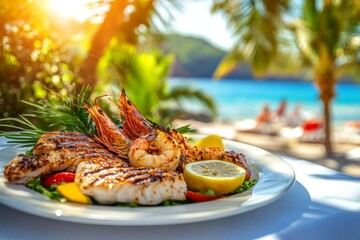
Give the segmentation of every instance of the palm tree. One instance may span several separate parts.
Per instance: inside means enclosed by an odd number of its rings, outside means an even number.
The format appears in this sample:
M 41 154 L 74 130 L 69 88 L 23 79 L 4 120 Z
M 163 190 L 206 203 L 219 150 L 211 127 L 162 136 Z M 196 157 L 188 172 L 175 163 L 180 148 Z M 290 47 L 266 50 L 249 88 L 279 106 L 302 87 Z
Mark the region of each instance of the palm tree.
M 325 0 L 321 1 L 311 0 L 304 1 L 299 16 L 290 18 L 283 14 L 273 14 L 273 9 L 280 9 L 274 12 L 279 13 L 284 9 L 286 14 L 290 9 L 287 1 L 259 1 L 263 4 L 261 13 L 265 16 L 274 16 L 275 20 L 264 20 L 257 22 L 251 19 L 258 19 L 259 10 L 253 9 L 259 7 L 260 3 L 243 1 L 234 10 L 234 3 L 230 6 L 230 2 L 237 2 L 239 1 L 223 0 L 222 5 L 216 4 L 214 9 L 229 12 L 229 23 L 233 25 L 239 40 L 236 46 L 218 67 L 215 76 L 220 77 L 224 75 L 240 62 L 245 59 L 250 62 L 256 74 L 268 72 L 277 64 L 281 62 L 282 71 L 297 69 L 303 72 L 307 69 L 311 71 L 316 85 L 319 90 L 319 96 L 323 105 L 323 115 L 325 127 L 325 138 L 324 145 L 328 156 L 333 155 L 331 131 L 331 102 L 335 96 L 335 86 L 340 76 L 354 72 L 359 72 L 360 57 L 359 53 L 360 43 L 359 35 L 360 5 L 358 1 L 337 1 Z M 274 29 L 274 26 L 282 28 L 275 28 L 275 34 L 267 33 L 257 33 L 259 29 Z M 293 41 L 285 41 L 284 32 L 293 32 Z M 268 2 L 274 3 L 277 7 L 266 7 Z M 255 33 L 247 33 L 247 30 L 255 31 Z M 244 11 L 244 15 L 235 14 Z M 279 66 L 275 66 L 276 70 L 280 70 Z M 268 50 L 260 50 L 264 48 Z
M 295 34 L 296 44 L 299 50 L 303 66 L 311 69 L 315 83 L 319 91 L 319 98 L 321 99 L 323 107 L 323 115 L 325 127 L 325 147 L 327 155 L 332 155 L 333 151 L 332 147 L 331 124 L 331 102 L 336 95 L 335 91 L 335 87 L 340 77 L 350 73 L 352 71 L 356 71 L 360 72 L 360 26 L 358 25 L 360 21 L 360 3 L 357 1 L 336 1 L 324 0 L 321 2 L 313 0 L 308 0 L 304 2 L 301 19 L 296 19 L 290 24 L 291 28 Z
M 116 38 L 122 43 L 136 44 L 138 42 L 139 32 L 144 32 L 144 27 L 148 32 L 157 31 L 157 25 L 162 24 L 168 27 L 170 19 L 163 19 L 161 12 L 171 15 L 168 9 L 172 7 L 179 8 L 179 3 L 176 1 L 165 1 L 149 0 L 145 1 L 121 0 L 116 0 L 106 1 L 98 0 L 93 3 L 92 8 L 104 8 L 104 4 L 110 8 L 106 13 L 102 13 L 104 19 L 93 36 L 92 37 L 87 56 L 83 61 L 80 68 L 80 74 L 83 79 L 83 83 L 94 86 L 96 83 L 96 71 L 99 61 L 105 52 L 112 39 Z

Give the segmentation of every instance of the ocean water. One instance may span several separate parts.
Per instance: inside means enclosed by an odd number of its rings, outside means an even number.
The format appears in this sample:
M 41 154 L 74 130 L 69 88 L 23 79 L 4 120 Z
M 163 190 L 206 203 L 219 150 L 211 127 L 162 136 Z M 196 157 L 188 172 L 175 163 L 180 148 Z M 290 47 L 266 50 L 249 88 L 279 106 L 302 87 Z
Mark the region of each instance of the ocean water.
M 186 85 L 198 89 L 212 97 L 216 103 L 220 119 L 225 120 L 240 120 L 252 118 L 256 118 L 265 103 L 269 105 L 271 110 L 276 110 L 280 103 L 283 99 L 287 101 L 287 112 L 292 111 L 296 105 L 300 104 L 303 112 L 312 116 L 322 116 L 322 104 L 318 96 L 319 94 L 313 82 L 276 81 L 244 80 L 228 80 L 226 79 L 218 80 L 202 78 L 173 78 L 169 79 L 170 86 Z M 336 87 L 336 96 L 331 105 L 332 119 L 335 124 L 342 124 L 347 121 L 360 120 L 360 84 L 346 83 L 338 83 Z M 203 107 L 195 101 L 192 100 L 183 102 L 188 110 L 195 112 L 203 112 Z

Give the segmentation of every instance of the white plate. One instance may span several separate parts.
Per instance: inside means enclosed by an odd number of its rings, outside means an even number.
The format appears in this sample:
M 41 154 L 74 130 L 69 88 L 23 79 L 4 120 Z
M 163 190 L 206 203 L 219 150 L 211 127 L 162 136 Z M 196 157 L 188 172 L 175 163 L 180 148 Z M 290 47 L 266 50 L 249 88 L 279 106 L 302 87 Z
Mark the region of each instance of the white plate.
M 293 169 L 284 161 L 280 158 L 266 151 L 256 147 L 232 141 L 224 140 L 225 145 L 228 150 L 233 150 L 244 153 L 249 163 L 252 174 L 252 178 L 258 179 L 258 183 L 251 190 L 215 201 L 199 203 L 186 204 L 178 206 L 171 206 L 141 207 L 134 208 L 107 206 L 83 205 L 66 203 L 62 204 L 56 201 L 49 199 L 43 195 L 29 189 L 24 186 L 7 183 L 3 175 L 3 168 L 15 155 L 25 151 L 14 146 L 0 151 L 0 202 L 18 210 L 43 217 L 59 220 L 92 224 L 109 225 L 163 225 L 196 222 L 220 218 L 242 213 L 252 210 L 273 202 L 289 190 L 293 185 L 295 181 L 295 175 Z

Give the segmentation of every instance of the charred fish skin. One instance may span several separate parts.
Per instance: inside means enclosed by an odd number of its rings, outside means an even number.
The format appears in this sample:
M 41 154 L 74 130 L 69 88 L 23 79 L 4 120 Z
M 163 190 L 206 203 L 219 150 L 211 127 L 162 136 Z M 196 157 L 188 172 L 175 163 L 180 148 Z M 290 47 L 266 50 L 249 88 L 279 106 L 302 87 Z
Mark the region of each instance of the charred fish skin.
M 77 166 L 80 162 L 94 159 L 98 159 L 116 161 L 124 166 L 128 166 L 128 163 L 119 157 L 109 151 L 88 136 L 84 134 L 76 132 L 61 132 L 57 131 L 43 134 L 33 149 L 33 155 L 29 156 L 21 154 L 11 160 L 4 170 L 4 177 L 10 182 L 18 184 L 25 184 L 36 177 L 43 176 L 56 171 L 66 171 L 75 172 Z
M 50 173 L 50 166 L 49 161 L 45 159 L 38 156 L 33 155 L 29 156 L 22 154 L 20 154 L 13 159 L 4 169 L 4 177 L 10 182 L 18 184 L 25 184 L 31 180 L 44 173 Z
M 181 201 L 186 199 L 187 186 L 182 174 L 174 172 L 167 172 L 161 169 L 140 167 L 126 167 L 120 166 L 115 162 L 112 163 L 99 161 L 89 161 L 80 163 L 77 169 L 75 181 L 80 187 L 81 191 L 85 194 L 95 199 L 98 203 L 107 205 L 117 203 L 137 203 L 143 205 L 156 205 L 167 200 L 177 200 Z
M 42 135 L 41 136 L 33 149 L 33 155 L 40 155 L 48 152 L 49 151 L 61 150 L 76 151 L 80 149 L 85 150 L 90 150 L 97 147 L 101 148 L 93 139 L 86 135 L 78 132 L 62 132 L 57 131 L 53 132 L 49 132 Z

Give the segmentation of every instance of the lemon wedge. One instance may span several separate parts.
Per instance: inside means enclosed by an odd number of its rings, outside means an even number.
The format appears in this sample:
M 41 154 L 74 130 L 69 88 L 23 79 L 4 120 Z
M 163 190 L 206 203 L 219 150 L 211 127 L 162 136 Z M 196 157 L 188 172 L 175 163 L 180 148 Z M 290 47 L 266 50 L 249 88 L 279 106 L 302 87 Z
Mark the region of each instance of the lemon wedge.
M 195 146 L 204 147 L 218 147 L 225 150 L 225 147 L 222 140 L 221 136 L 217 135 L 210 135 L 201 139 L 197 142 L 193 145 Z
M 243 183 L 245 178 L 246 173 L 245 169 L 235 164 L 229 162 L 217 160 L 207 160 L 203 161 L 199 161 L 190 163 L 186 165 L 184 171 L 184 178 L 186 182 L 189 189 L 195 191 L 203 191 L 212 190 L 219 195 L 223 195 L 229 193 L 233 191 Z

